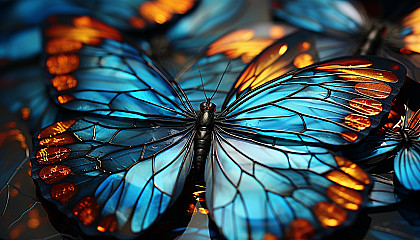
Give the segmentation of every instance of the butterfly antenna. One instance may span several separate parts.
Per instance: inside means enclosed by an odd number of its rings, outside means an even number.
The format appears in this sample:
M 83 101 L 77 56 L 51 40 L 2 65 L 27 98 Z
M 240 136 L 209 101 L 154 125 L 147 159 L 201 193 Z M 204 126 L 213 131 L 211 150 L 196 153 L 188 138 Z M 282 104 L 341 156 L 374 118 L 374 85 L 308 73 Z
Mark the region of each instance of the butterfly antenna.
M 218 84 L 215 90 L 210 99 L 211 100 L 213 98 L 219 87 L 225 74 L 226 73 L 231 61 L 229 61 L 221 77 L 221 79 L 220 79 Z
M 206 100 L 209 101 L 209 99 L 206 94 L 204 87 L 204 85 L 201 73 L 198 62 L 197 65 L 197 66 L 199 73 L 202 85 L 202 87 Z

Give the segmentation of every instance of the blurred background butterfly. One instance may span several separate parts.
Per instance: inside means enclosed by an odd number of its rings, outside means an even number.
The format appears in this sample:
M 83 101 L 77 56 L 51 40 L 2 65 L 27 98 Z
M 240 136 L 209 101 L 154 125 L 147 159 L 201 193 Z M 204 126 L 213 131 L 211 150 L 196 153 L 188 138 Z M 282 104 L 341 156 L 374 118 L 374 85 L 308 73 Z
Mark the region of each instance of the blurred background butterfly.
M 420 66 L 420 40 L 419 36 L 420 20 L 419 16 L 420 12 L 418 3 L 411 1 L 390 2 L 382 3 L 377 1 L 361 2 L 346 0 L 313 0 L 307 1 L 271 0 L 270 4 L 274 18 L 280 19 L 298 27 L 312 31 L 316 33 L 318 50 L 321 60 L 343 55 L 364 54 L 383 56 L 401 62 L 407 69 L 409 77 L 419 82 Z M 370 10 L 368 14 L 363 4 Z

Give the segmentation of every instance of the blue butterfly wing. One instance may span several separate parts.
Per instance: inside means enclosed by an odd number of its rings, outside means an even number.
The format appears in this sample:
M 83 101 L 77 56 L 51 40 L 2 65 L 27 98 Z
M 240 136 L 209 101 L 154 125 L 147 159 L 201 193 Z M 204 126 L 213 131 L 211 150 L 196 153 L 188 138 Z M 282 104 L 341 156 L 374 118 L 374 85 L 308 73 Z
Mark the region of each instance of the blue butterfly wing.
M 183 184 L 188 174 L 192 158 L 193 124 L 165 125 L 147 121 L 87 117 L 76 120 L 69 120 L 57 122 L 41 131 L 36 137 L 35 146 L 31 159 L 32 165 L 32 177 L 39 186 L 42 196 L 53 203 L 64 213 L 69 217 L 76 220 L 84 233 L 91 235 L 108 234 L 113 231 L 119 236 L 142 233 L 161 216 L 183 189 Z
M 417 143 L 410 147 L 404 147 L 400 150 L 395 158 L 394 165 L 394 170 L 397 177 L 401 184 L 408 189 L 413 190 L 420 190 L 420 147 Z
M 305 54 L 316 60 L 316 54 L 310 46 L 313 42 L 308 33 L 302 32 L 291 34 L 285 37 L 283 34 L 279 34 L 280 39 L 276 41 L 277 36 L 269 36 L 270 32 L 278 31 L 287 34 L 290 30 L 279 25 L 270 25 L 264 24 L 253 27 L 240 29 L 226 35 L 210 45 L 207 49 L 204 56 L 200 58 L 185 70 L 180 72 L 175 78 L 187 95 L 193 106 L 198 109 L 199 104 L 203 101 L 203 86 L 208 97 L 214 94 L 212 101 L 218 106 L 222 106 L 223 102 L 226 98 L 230 90 L 251 60 L 261 53 L 266 48 L 272 49 L 287 46 L 289 50 L 284 53 L 281 57 L 270 63 L 274 72 L 286 72 L 297 67 L 292 62 L 297 56 Z M 244 34 L 254 34 L 254 38 L 248 38 L 242 39 Z M 307 44 L 308 48 L 301 48 L 301 44 Z M 266 31 L 260 32 L 260 27 L 264 27 Z M 216 92 L 217 85 L 221 82 L 219 87 Z M 200 78 L 204 81 L 202 86 Z M 265 50 L 266 52 L 275 50 Z
M 221 36 L 221 34 L 231 27 L 235 22 L 236 17 L 243 12 L 244 4 L 246 2 L 231 0 L 217 1 L 217 2 L 210 0 L 201 0 L 195 11 L 179 20 L 175 25 L 170 28 L 166 34 L 166 37 L 174 49 L 183 51 L 184 52 L 196 52 L 214 41 Z
M 212 217 L 216 224 L 228 239 L 253 239 L 274 238 L 297 239 L 318 238 L 331 233 L 338 227 L 346 225 L 352 221 L 366 201 L 370 186 L 370 180 L 366 173 L 349 161 L 337 156 L 322 148 L 306 146 L 304 142 L 293 142 L 285 140 L 283 146 L 274 146 L 270 144 L 266 144 L 238 135 L 223 127 L 216 127 L 211 153 L 211 158 L 208 162 L 206 179 L 207 185 L 206 200 Z M 354 168 L 349 172 L 351 164 Z
M 287 0 L 271 0 L 271 9 L 275 17 L 302 28 L 320 33 L 324 33 L 341 36 L 357 35 L 359 33 L 370 29 L 368 20 L 365 12 L 353 2 L 345 0 L 346 1 L 336 0 L 313 0 L 307 1 L 299 0 L 295 1 Z
M 0 36 L 0 64 L 6 64 L 15 61 L 33 58 L 34 57 L 41 53 L 42 39 L 40 30 L 36 27 L 32 27 L 12 34 L 8 34 Z M 28 44 L 29 41 L 32 44 Z
M 356 142 L 367 135 L 369 131 L 378 125 L 383 115 L 391 109 L 392 100 L 398 92 L 405 78 L 405 68 L 394 61 L 370 57 L 351 57 L 332 60 L 319 64 L 315 64 L 291 74 L 275 79 L 264 79 L 265 83 L 241 92 L 242 88 L 233 89 L 222 113 L 217 118 L 225 119 L 224 124 L 235 130 L 251 133 L 256 133 L 271 137 L 286 137 L 292 140 L 338 145 Z M 244 79 L 254 79 L 254 74 L 248 74 Z M 261 58 L 254 61 L 266 61 Z
M 193 116 L 192 107 L 187 104 L 186 97 L 179 88 L 177 84 L 158 68 L 146 54 L 128 44 L 122 42 L 123 38 L 117 30 L 87 16 L 79 16 L 68 18 L 62 17 L 45 28 L 44 32 L 45 40 L 44 50 L 47 56 L 45 66 L 50 75 L 51 81 L 51 94 L 58 104 L 70 110 L 89 112 L 104 115 L 145 119 L 158 119 L 170 115 L 174 118 L 183 118 Z
M 60 114 L 60 110 L 58 108 L 51 100 L 48 93 L 48 90 L 45 84 L 45 72 L 40 68 L 38 63 L 16 62 L 15 63 L 19 67 L 14 67 L 3 72 L 0 76 L 0 91 L 2 98 L 0 98 L 0 105 L 17 115 L 28 124 L 31 132 L 36 132 L 45 127 L 55 122 Z
M 396 204 L 397 202 L 394 191 L 394 185 L 392 179 L 391 179 L 385 175 L 373 174 L 371 177 L 373 182 L 373 186 L 371 192 L 369 196 L 369 201 L 367 207 L 372 208 L 382 208 L 392 206 Z
M 48 17 L 52 15 L 59 14 L 86 14 L 86 10 L 69 2 L 66 0 L 59 0 L 55 1 L 43 0 L 34 1 L 26 0 L 17 0 L 15 1 L 3 1 L 0 4 L 0 18 L 2 22 L 6 22 L 9 24 L 3 24 L 0 28 L 0 32 L 5 33 L 10 33 L 27 28 L 35 27 L 40 24 Z

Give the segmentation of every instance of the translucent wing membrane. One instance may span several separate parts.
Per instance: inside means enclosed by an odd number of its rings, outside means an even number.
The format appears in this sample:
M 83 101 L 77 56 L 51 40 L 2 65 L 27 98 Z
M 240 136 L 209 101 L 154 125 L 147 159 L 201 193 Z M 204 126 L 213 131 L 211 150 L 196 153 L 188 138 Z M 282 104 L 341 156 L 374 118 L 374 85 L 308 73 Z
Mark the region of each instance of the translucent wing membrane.
M 334 59 L 326 62 L 316 64 L 280 78 L 276 78 L 245 93 L 239 95 L 237 89 L 233 89 L 226 108 L 217 118 L 226 127 L 234 131 L 260 134 L 271 137 L 277 137 L 308 142 L 319 142 L 336 145 L 355 142 L 367 135 L 369 131 L 377 126 L 384 113 L 388 112 L 391 108 L 391 103 L 405 79 L 405 69 L 401 65 L 389 60 L 370 57 L 353 57 L 349 58 Z
M 369 197 L 369 200 L 368 207 L 372 208 L 383 207 L 387 207 L 393 205 L 397 203 L 397 200 L 394 193 L 394 185 L 392 180 L 388 177 L 380 175 L 371 175 L 371 177 L 373 181 L 373 187 Z
M 334 231 L 336 227 L 346 225 L 353 220 L 355 216 L 365 202 L 370 186 L 370 181 L 366 173 L 354 164 L 343 158 L 335 156 L 323 148 L 306 146 L 301 142 L 295 143 L 285 140 L 283 147 L 268 145 L 227 132 L 221 128 L 217 128 L 213 140 L 213 145 L 207 167 L 207 188 L 206 197 L 210 212 L 215 222 L 228 239 L 261 239 L 272 236 L 288 239 L 297 239 L 318 238 Z
M 122 37 L 118 31 L 106 25 L 87 16 L 62 18 L 47 26 L 44 31 L 45 41 L 44 49 L 47 56 L 45 65 L 47 70 L 51 75 L 52 95 L 60 105 L 71 110 L 92 112 L 103 115 L 137 118 L 171 118 L 175 119 L 179 118 L 192 117 L 194 113 L 186 102 L 186 97 L 173 81 L 168 78 L 144 53 L 127 44 L 122 42 Z
M 116 120 L 104 118 L 85 118 L 78 120 L 70 120 L 59 122 L 44 129 L 38 134 L 35 142 L 36 146 L 31 159 L 33 167 L 32 176 L 39 186 L 42 196 L 53 203 L 70 218 L 76 219 L 83 231 L 90 235 L 97 235 L 103 232 L 116 232 L 119 236 L 135 233 L 141 233 L 159 218 L 182 190 L 183 184 L 190 168 L 192 157 L 192 139 L 194 135 L 192 125 L 165 125 L 142 121 L 120 119 Z
M 49 125 L 55 122 L 57 117 L 59 114 L 59 108 L 52 102 L 48 93 L 48 89 L 45 84 L 45 74 L 38 64 L 30 64 L 22 62 L 16 62 L 16 65 L 22 65 L 3 72 L 0 78 L 0 93 L 2 97 L 0 100 L 0 104 L 17 115 L 29 125 L 31 132 L 36 132 Z
M 200 78 L 200 71 L 205 91 L 209 94 L 216 94 L 212 100 L 217 106 L 221 106 L 229 91 L 248 64 L 266 48 L 275 48 L 279 46 L 289 46 L 290 50 L 284 49 L 283 55 L 278 55 L 279 58 L 264 64 L 277 63 L 277 65 L 271 68 L 273 71 L 286 72 L 294 67 L 289 60 L 304 52 L 309 52 L 311 40 L 308 33 L 300 32 L 289 35 L 294 29 L 280 25 L 266 24 L 261 24 L 241 29 L 228 34 L 208 46 L 204 56 L 200 58 L 186 69 L 180 72 L 176 79 L 187 94 L 193 106 L 197 106 L 203 101 L 203 92 Z M 309 44 L 305 50 L 298 47 L 303 43 Z M 226 68 L 226 72 L 222 80 L 220 75 Z M 215 91 L 220 80 L 221 84 L 216 93 Z M 281 40 L 276 41 L 279 37 Z
M 270 1 L 274 16 L 278 18 L 286 21 L 294 25 L 311 31 L 330 34 L 332 35 L 344 37 L 345 36 L 354 35 L 369 29 L 369 23 L 365 12 L 350 1 L 342 0 L 321 0 L 305 1 L 299 0 L 295 1 L 285 0 L 272 0 Z

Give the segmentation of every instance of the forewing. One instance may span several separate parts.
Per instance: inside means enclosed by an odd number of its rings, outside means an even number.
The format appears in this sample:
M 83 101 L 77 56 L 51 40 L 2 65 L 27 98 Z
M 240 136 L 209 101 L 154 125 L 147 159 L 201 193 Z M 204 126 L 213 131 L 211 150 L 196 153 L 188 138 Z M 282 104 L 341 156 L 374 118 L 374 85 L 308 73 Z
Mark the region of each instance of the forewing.
M 336 145 L 356 142 L 368 134 L 370 130 L 378 126 L 382 116 L 390 110 L 392 101 L 399 90 L 405 78 L 405 70 L 403 66 L 390 60 L 371 57 L 348 57 L 315 64 L 291 74 L 267 82 L 239 96 L 234 95 L 228 100 L 227 108 L 216 118 L 226 127 L 246 133 L 255 133 L 274 138 L 278 137 L 307 142 L 315 142 Z
M 318 238 L 331 233 L 341 226 L 350 224 L 366 202 L 370 186 L 370 180 L 366 173 L 360 168 L 346 159 L 334 155 L 324 148 L 305 146 L 303 142 L 294 143 L 286 140 L 283 146 L 274 146 L 249 139 L 224 131 L 223 128 L 218 128 L 214 136 L 211 157 L 206 169 L 206 181 L 207 185 L 206 200 L 212 217 L 216 224 L 228 239 L 261 239 L 269 237 L 283 239 L 297 239 Z
M 78 16 L 74 17 L 58 17 L 51 20 L 44 30 L 46 60 L 45 66 L 50 75 L 51 94 L 59 105 L 71 110 L 92 112 L 97 114 L 142 119 L 185 118 L 193 116 L 191 109 L 185 96 L 175 83 L 162 72 L 158 68 L 146 54 L 135 48 L 123 42 L 123 38 L 118 31 L 88 16 Z
M 43 197 L 57 206 L 60 211 L 76 221 L 84 233 L 90 235 L 113 232 L 118 236 L 123 236 L 142 233 L 161 216 L 182 190 L 183 184 L 188 174 L 191 165 L 192 155 L 193 124 L 175 125 L 156 124 L 146 121 L 100 118 L 87 118 L 76 120 L 69 120 L 58 122 L 42 130 L 35 139 L 35 148 L 31 157 L 32 167 L 32 177 L 39 186 L 40 192 Z
M 359 6 L 354 4 L 354 2 L 346 0 L 311 0 L 307 1 L 301 0 L 271 0 L 271 9 L 275 17 L 302 28 L 316 32 L 325 33 L 329 35 L 342 37 L 354 35 L 369 29 L 369 25 L 366 14 Z

